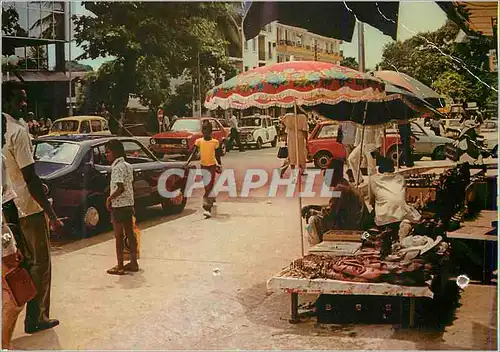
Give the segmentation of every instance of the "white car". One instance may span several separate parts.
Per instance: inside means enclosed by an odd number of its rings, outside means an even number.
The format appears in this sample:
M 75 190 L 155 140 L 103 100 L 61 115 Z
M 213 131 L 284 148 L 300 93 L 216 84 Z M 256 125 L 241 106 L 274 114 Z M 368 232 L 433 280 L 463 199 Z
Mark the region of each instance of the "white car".
M 411 124 L 412 134 L 416 137 L 413 153 L 416 161 L 423 157 L 430 157 L 434 160 L 445 160 L 445 145 L 454 141 L 449 138 L 441 136 L 437 136 L 430 128 L 423 128 L 419 123 L 412 122 Z
M 487 150 L 491 152 L 494 157 L 497 157 L 498 147 L 499 134 L 498 127 L 498 121 L 488 120 L 483 123 L 483 124 L 479 126 L 479 134 L 484 137 L 484 145 Z
M 242 143 L 247 146 L 254 146 L 258 149 L 261 149 L 263 145 L 270 143 L 274 148 L 277 144 L 277 132 L 271 117 L 266 115 L 253 115 L 241 118 L 239 125 L 240 139 Z

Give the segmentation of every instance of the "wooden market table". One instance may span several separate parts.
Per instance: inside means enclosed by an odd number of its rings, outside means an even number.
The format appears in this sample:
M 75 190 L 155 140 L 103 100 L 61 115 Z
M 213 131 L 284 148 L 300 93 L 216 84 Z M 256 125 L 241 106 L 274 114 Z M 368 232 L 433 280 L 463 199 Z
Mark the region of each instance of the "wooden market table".
M 286 276 L 288 269 L 284 269 L 270 278 L 267 283 L 267 287 L 268 291 L 289 293 L 291 298 L 291 316 L 290 323 L 296 323 L 300 322 L 300 317 L 298 311 L 298 294 L 359 295 L 403 297 L 409 298 L 409 324 L 412 328 L 415 323 L 415 298 L 433 298 L 434 295 L 430 288 L 431 281 L 428 281 L 426 286 L 404 286 L 385 283 L 373 283 L 355 282 L 327 279 L 316 279 L 298 278 Z M 361 240 L 359 231 L 342 231 L 336 237 L 334 231 L 329 231 L 328 239 L 335 238 L 342 238 L 343 241 L 324 241 L 308 250 L 310 254 L 325 255 L 348 255 L 349 247 L 354 248 L 359 248 L 361 244 Z
M 267 283 L 267 290 L 274 292 L 280 291 L 291 294 L 291 316 L 290 323 L 296 323 L 300 322 L 300 317 L 298 311 L 298 294 L 321 294 L 344 295 L 364 295 L 381 296 L 404 297 L 409 298 L 410 305 L 409 314 L 409 324 L 412 328 L 415 324 L 415 298 L 433 298 L 435 294 L 429 289 L 430 281 L 427 286 L 404 286 L 385 283 L 369 283 L 353 282 L 325 279 L 314 279 L 296 278 L 284 276 L 286 269 L 270 278 Z

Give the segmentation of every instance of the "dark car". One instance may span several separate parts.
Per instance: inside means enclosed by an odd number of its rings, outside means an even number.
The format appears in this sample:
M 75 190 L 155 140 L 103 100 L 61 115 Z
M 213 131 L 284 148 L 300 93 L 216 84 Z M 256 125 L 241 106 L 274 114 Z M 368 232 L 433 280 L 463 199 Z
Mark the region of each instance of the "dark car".
M 134 172 L 134 185 L 135 209 L 161 204 L 164 210 L 173 213 L 181 213 L 185 207 L 187 199 L 182 192 L 179 197 L 170 199 L 161 197 L 158 193 L 157 188 L 158 181 L 163 172 L 168 169 L 175 168 L 182 169 L 184 164 L 179 162 L 164 162 L 157 160 L 145 146 L 133 138 L 121 137 L 81 136 L 44 137 L 34 141 L 34 148 L 35 167 L 45 186 L 46 192 L 53 202 L 55 210 L 59 217 L 69 218 L 69 223 L 81 230 L 85 236 L 109 224 L 109 214 L 105 206 L 105 200 L 109 194 L 110 165 L 105 156 L 105 143 L 111 139 L 118 139 L 123 143 L 128 162 L 132 165 Z M 188 170 L 185 170 L 184 177 L 173 175 L 166 180 L 166 188 L 170 191 L 177 189 L 184 191 Z

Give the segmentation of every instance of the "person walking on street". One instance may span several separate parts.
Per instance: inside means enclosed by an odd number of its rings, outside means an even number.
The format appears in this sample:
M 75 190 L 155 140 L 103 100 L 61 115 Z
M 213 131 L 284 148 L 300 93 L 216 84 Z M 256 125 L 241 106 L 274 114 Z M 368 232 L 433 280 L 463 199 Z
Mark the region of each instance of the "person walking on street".
M 27 102 L 27 96 L 25 91 L 19 87 L 11 87 L 5 86 L 2 93 L 2 103 L 4 111 L 2 118 L 6 120 L 6 141 L 3 151 L 8 174 L 13 186 L 13 190 L 17 195 L 15 202 L 19 210 L 21 228 L 26 246 L 26 258 L 30 265 L 29 271 L 37 289 L 37 296 L 27 304 L 25 323 L 25 332 L 30 334 L 57 326 L 60 321 L 50 318 L 51 265 L 50 250 L 50 228 L 56 233 L 63 228 L 63 224 L 54 211 L 45 192 L 41 181 L 35 170 L 35 163 L 33 157 L 33 147 L 27 130 L 20 120 L 26 112 Z M 46 216 L 50 219 L 48 223 Z
M 357 130 L 355 140 L 355 148 L 350 154 L 347 159 L 349 168 L 347 174 L 350 182 L 355 184 L 355 185 L 363 183 L 363 177 L 360 168 L 360 161 L 364 156 L 368 165 L 368 176 L 376 174 L 377 170 L 376 166 L 376 162 L 371 153 L 372 152 L 379 149 L 382 145 L 383 132 L 381 127 L 375 126 L 371 126 L 369 127 L 364 127 L 365 131 L 360 127 Z
M 230 137 L 228 143 L 227 149 L 228 151 L 232 150 L 233 144 L 235 139 L 238 146 L 239 151 L 242 152 L 244 151 L 244 148 L 241 142 L 238 127 L 238 121 L 235 115 L 231 115 L 233 116 L 229 119 L 230 131 Z
M 169 130 L 170 126 L 170 119 L 166 113 L 163 119 L 163 132 L 165 132 Z
M 133 227 L 134 207 L 133 178 L 133 170 L 131 165 L 125 161 L 125 153 L 123 144 L 117 139 L 108 141 L 105 147 L 106 153 L 106 157 L 111 166 L 110 196 L 106 201 L 106 207 L 111 213 L 112 221 L 114 230 L 116 246 L 117 265 L 106 272 L 112 275 L 124 275 L 126 271 L 135 272 L 139 271 L 139 266 L 137 260 L 137 239 L 135 236 Z M 130 263 L 124 266 L 124 232 L 130 244 Z
M 413 159 L 413 155 L 411 146 L 411 142 L 412 132 L 410 123 L 407 120 L 398 124 L 398 129 L 402 146 L 402 149 L 400 166 L 412 167 L 415 165 Z
M 441 136 L 441 127 L 442 123 L 439 117 L 440 116 L 434 115 L 430 123 L 431 127 L 431 129 L 435 134 L 437 136 Z
M 291 169 L 298 167 L 301 175 L 305 173 L 307 150 L 308 122 L 307 117 L 303 114 L 296 115 L 293 113 L 288 113 L 280 118 L 280 122 L 282 122 L 286 129 L 288 151 Z
M 222 150 L 218 140 L 212 138 L 212 127 L 211 123 L 204 122 L 202 128 L 203 138 L 200 138 L 195 141 L 195 147 L 192 153 L 186 162 L 186 166 L 189 164 L 195 154 L 197 154 L 199 149 L 201 169 L 205 171 L 204 176 L 205 193 L 203 199 L 204 218 L 210 218 L 212 215 L 212 207 L 215 202 L 215 197 L 211 194 L 215 183 L 216 173 L 221 173 L 221 169 L 222 165 L 221 160 Z

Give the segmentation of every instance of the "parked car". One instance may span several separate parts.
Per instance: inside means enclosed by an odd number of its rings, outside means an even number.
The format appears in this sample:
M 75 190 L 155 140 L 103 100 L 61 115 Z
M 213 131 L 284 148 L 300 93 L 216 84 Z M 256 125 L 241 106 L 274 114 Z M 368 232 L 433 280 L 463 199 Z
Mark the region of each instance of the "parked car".
M 54 136 L 78 134 L 97 135 L 111 135 L 107 121 L 105 118 L 97 116 L 75 116 L 55 120 L 52 125 L 49 133 L 42 137 L 50 137 Z
M 196 139 L 201 138 L 202 136 L 201 128 L 203 121 L 210 121 L 213 127 L 213 138 L 217 139 L 221 144 L 224 155 L 226 152 L 226 140 L 229 135 L 225 128 L 217 119 L 205 117 L 207 118 L 184 118 L 176 120 L 171 127 L 169 131 L 164 132 L 154 135 L 150 142 L 150 148 L 157 157 L 161 159 L 165 155 L 181 154 L 187 157 L 193 152 Z M 198 158 L 199 154 L 195 157 Z
M 493 120 L 486 120 L 483 124 L 479 126 L 479 133 L 484 139 L 484 147 L 491 153 L 493 157 L 497 157 L 498 149 L 499 132 L 498 127 L 498 122 Z
M 166 162 L 158 161 L 146 147 L 139 142 L 131 138 L 95 136 L 64 136 L 39 139 L 34 141 L 34 150 L 35 168 L 42 180 L 48 197 L 52 200 L 57 216 L 70 218 L 69 224 L 81 230 L 82 234 L 87 235 L 105 227 L 109 222 L 109 214 L 105 206 L 105 200 L 109 195 L 110 165 L 105 156 L 105 143 L 111 139 L 118 139 L 123 143 L 127 158 L 134 170 L 134 186 L 135 207 L 139 208 L 161 204 L 164 210 L 173 213 L 181 213 L 185 207 L 187 199 L 183 194 L 174 199 L 163 198 L 158 193 L 158 179 L 165 170 L 173 168 L 183 168 L 183 162 Z M 167 190 L 173 191 L 175 187 L 184 190 L 187 174 L 187 170 L 183 178 L 173 175 L 167 179 Z
M 148 132 L 145 124 L 127 124 L 123 126 L 125 128 L 120 128 L 118 135 L 123 136 L 131 137 L 141 142 L 141 143 L 149 148 L 151 139 L 153 135 L 152 133 Z
M 308 150 L 308 161 L 313 162 L 317 168 L 325 168 L 330 162 L 331 158 L 341 158 L 345 153 L 344 148 L 341 144 L 337 142 L 337 137 L 339 125 L 336 121 L 323 121 L 318 123 L 309 136 L 307 148 Z M 386 134 L 385 143 L 385 152 L 387 156 L 391 157 L 393 161 L 397 161 L 398 150 L 401 157 L 402 151 L 402 146 L 398 135 L 390 132 Z M 412 137 L 412 146 L 415 140 Z
M 257 115 L 248 116 L 241 118 L 239 125 L 240 139 L 243 144 L 247 146 L 254 146 L 258 149 L 261 149 L 263 145 L 270 143 L 274 148 L 277 144 L 277 132 L 270 116 L 255 114 Z
M 411 126 L 412 132 L 416 139 L 413 152 L 415 160 L 419 160 L 423 157 L 430 157 L 434 160 L 445 160 L 445 145 L 454 141 L 448 137 L 438 136 L 432 131 L 428 128 L 424 128 L 419 124 L 415 122 L 411 122 Z

